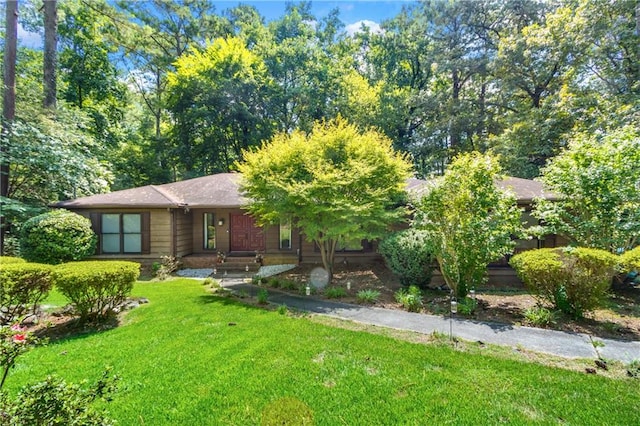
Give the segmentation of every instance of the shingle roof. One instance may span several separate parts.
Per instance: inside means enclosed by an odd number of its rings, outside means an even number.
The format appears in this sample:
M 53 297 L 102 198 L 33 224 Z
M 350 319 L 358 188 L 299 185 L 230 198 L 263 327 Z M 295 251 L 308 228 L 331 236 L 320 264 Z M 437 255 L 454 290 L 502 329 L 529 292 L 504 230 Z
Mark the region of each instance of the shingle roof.
M 246 203 L 246 199 L 240 195 L 238 190 L 240 175 L 233 173 L 222 173 L 161 185 L 151 185 L 90 196 L 56 203 L 55 207 L 74 208 L 104 208 L 115 207 L 119 208 L 128 207 L 163 208 L 192 207 L 238 207 Z
M 247 199 L 239 193 L 239 186 L 241 175 L 237 173 L 222 173 L 161 185 L 151 185 L 90 196 L 56 203 L 55 207 L 72 208 L 128 208 L 133 207 L 156 208 L 176 208 L 180 207 L 201 208 L 235 208 L 246 204 Z M 509 177 L 497 184 L 502 188 L 510 188 L 516 195 L 519 202 L 524 203 L 531 202 L 533 198 L 546 196 L 541 183 L 525 179 Z M 429 181 L 411 178 L 406 181 L 407 191 L 418 194 L 422 192 L 429 186 Z
M 537 181 L 514 177 L 507 177 L 496 182 L 498 187 L 504 190 L 509 190 L 515 194 L 517 201 L 521 204 L 527 204 L 532 202 L 534 198 L 538 198 L 557 199 L 556 195 L 550 192 L 545 191 L 542 183 Z M 434 184 L 434 180 L 421 180 L 412 178 L 407 180 L 407 191 L 416 195 L 420 195 L 426 193 L 430 185 Z

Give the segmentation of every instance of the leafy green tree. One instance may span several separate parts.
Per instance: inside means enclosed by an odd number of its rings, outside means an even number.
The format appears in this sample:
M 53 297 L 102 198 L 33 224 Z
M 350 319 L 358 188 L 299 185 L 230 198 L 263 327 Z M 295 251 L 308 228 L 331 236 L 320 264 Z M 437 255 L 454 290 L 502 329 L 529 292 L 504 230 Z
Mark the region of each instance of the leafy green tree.
M 308 240 L 317 244 L 321 253 L 323 264 L 331 279 L 336 248 L 342 243 L 357 240 L 379 238 L 390 224 L 402 220 L 407 213 L 400 203 L 404 196 L 405 179 L 409 176 L 410 166 L 404 156 L 393 151 L 389 140 L 374 130 L 362 132 L 342 118 L 326 122 L 317 123 L 310 134 L 299 131 L 278 133 L 259 150 L 245 153 L 245 162 L 237 167 L 243 174 L 242 189 L 251 201 L 247 209 L 262 223 L 276 223 L 291 216 L 293 225 L 300 228 Z
M 207 39 L 228 35 L 230 30 L 227 20 L 215 14 L 215 6 L 208 0 L 153 0 L 149 1 L 117 1 L 115 7 L 129 18 L 121 27 L 127 27 L 122 53 L 125 58 L 124 63 L 130 66 L 127 80 L 134 94 L 136 134 L 119 147 L 116 169 L 123 175 L 122 183 L 130 182 L 130 186 L 169 182 L 177 179 L 175 167 L 176 153 L 171 144 L 171 118 L 168 110 L 166 89 L 168 73 L 175 71 L 174 62 L 191 48 L 198 50 L 204 48 Z
M 271 123 L 267 120 L 263 96 L 269 81 L 263 61 L 245 47 L 243 40 L 235 37 L 217 39 L 202 52 L 194 50 L 176 60 L 176 71 L 168 75 L 169 106 L 175 117 L 174 133 L 178 154 L 186 175 L 202 175 L 218 171 L 229 171 L 236 160 L 240 159 L 243 150 L 256 145 L 271 134 Z
M 533 214 L 543 221 L 545 232 L 558 234 L 568 239 L 572 244 L 615 252 L 632 248 L 640 242 L 640 158 L 640 131 L 631 127 L 625 127 L 609 134 L 593 135 L 579 135 L 572 139 L 567 147 L 545 167 L 541 178 L 546 188 L 559 196 L 561 200 L 553 201 L 541 199 L 536 202 Z
M 116 31 L 114 25 L 105 16 L 98 13 L 92 8 L 78 0 L 74 0 L 61 3 L 59 30 L 60 44 L 62 50 L 60 54 L 60 65 L 63 71 L 62 78 L 65 84 L 63 92 L 63 96 L 67 101 L 80 108 L 86 107 L 105 100 L 109 97 L 118 96 L 118 90 L 117 73 L 115 65 L 110 62 L 109 55 L 117 50 L 117 46 L 111 42 L 107 35 Z
M 279 20 L 270 23 L 268 36 L 256 48 L 263 59 L 274 84 L 269 95 L 269 109 L 279 131 L 292 131 L 296 129 L 311 130 L 315 121 L 335 117 L 336 111 L 331 108 L 332 102 L 337 93 L 341 74 L 336 66 L 336 61 L 331 55 L 331 48 L 326 46 L 313 25 L 316 20 L 310 12 L 310 2 L 297 5 L 289 5 L 287 14 Z
M 454 159 L 442 178 L 438 179 L 418 203 L 414 226 L 430 232 L 433 244 L 433 250 L 444 280 L 458 298 L 464 298 L 470 288 L 479 286 L 486 281 L 487 267 L 490 262 L 495 261 L 512 252 L 514 246 L 513 235 L 519 232 L 521 215 L 514 196 L 497 188 L 495 181 L 500 178 L 500 168 L 497 158 L 490 155 L 474 152 L 460 155 Z

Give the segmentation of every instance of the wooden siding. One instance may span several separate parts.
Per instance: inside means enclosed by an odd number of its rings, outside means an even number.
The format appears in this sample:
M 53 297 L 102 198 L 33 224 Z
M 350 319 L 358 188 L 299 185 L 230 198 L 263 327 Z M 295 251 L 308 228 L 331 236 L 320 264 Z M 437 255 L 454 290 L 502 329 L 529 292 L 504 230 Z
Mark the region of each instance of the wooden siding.
M 175 246 L 175 256 L 180 257 L 193 253 L 193 215 L 191 211 L 174 210 L 175 226 L 175 234 L 174 238 Z

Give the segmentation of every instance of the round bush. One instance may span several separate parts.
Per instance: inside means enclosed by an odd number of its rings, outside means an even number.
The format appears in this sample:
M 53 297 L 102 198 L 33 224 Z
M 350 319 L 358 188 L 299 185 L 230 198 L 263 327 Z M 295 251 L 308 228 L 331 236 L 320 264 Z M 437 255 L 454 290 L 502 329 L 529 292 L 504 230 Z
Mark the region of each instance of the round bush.
M 555 305 L 556 303 L 557 290 L 560 284 L 567 280 L 566 271 L 558 253 L 556 249 L 550 248 L 529 250 L 516 255 L 511 258 L 509 263 L 515 270 L 519 277 L 525 284 L 531 293 L 540 298 Z
M 77 214 L 64 210 L 55 210 L 29 219 L 22 227 L 20 243 L 22 256 L 29 261 L 52 264 L 56 264 L 84 259 L 95 252 L 97 237 L 91 228 L 90 220 Z
M 383 257 L 389 269 L 394 273 L 399 276 L 401 284 L 405 286 L 416 285 L 421 288 L 426 288 L 429 284 L 431 280 L 435 260 L 432 248 L 432 242 L 429 232 L 420 230 L 410 229 L 396 232 L 381 240 L 379 245 L 378 250 Z
M 606 251 L 598 249 L 566 247 L 562 248 L 531 250 L 514 256 L 509 262 L 532 293 L 551 303 L 562 311 L 580 318 L 585 312 L 593 310 L 603 305 L 606 299 L 607 292 L 611 285 L 618 261 L 616 256 Z
M 139 263 L 124 261 L 87 261 L 85 262 L 72 262 L 56 266 L 53 271 L 53 279 L 55 285 L 61 293 L 71 301 L 83 321 L 104 319 L 113 313 L 116 307 L 125 301 L 132 289 L 135 282 L 139 276 L 140 268 Z
M 35 311 L 39 302 L 47 296 L 52 286 L 51 273 L 51 266 L 42 264 L 21 262 L 5 263 L 5 257 L 0 264 L 0 305 L 3 309 L 0 313 L 0 321 L 3 325 L 12 323 L 22 315 L 30 310 Z

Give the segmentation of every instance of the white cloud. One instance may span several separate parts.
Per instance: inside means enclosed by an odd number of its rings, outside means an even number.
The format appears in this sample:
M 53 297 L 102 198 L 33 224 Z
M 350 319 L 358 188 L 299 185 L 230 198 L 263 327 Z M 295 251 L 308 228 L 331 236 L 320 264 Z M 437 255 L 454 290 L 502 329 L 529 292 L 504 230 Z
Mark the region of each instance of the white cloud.
M 382 33 L 383 31 L 378 23 L 370 20 L 361 20 L 351 24 L 345 25 L 345 30 L 350 37 L 357 33 L 362 31 L 362 26 L 368 27 L 372 33 Z

